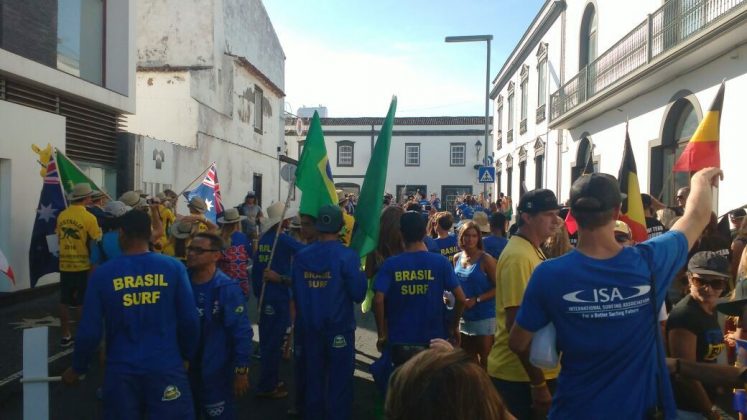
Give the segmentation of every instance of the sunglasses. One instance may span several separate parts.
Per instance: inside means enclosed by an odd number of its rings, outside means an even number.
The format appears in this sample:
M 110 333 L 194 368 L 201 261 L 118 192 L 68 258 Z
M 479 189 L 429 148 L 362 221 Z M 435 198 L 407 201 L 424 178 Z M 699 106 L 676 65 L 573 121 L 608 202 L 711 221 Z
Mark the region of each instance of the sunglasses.
M 615 236 L 615 240 L 619 243 L 624 243 L 629 241 L 632 239 L 630 235 L 622 233 L 616 233 Z
M 189 246 L 186 249 L 187 253 L 194 253 L 200 255 L 207 252 L 216 252 L 220 250 L 215 249 L 208 249 L 199 247 Z
M 719 279 L 713 279 L 709 280 L 698 277 L 693 276 L 694 283 L 697 287 L 702 288 L 708 287 L 713 290 L 724 290 L 726 287 L 726 281 Z

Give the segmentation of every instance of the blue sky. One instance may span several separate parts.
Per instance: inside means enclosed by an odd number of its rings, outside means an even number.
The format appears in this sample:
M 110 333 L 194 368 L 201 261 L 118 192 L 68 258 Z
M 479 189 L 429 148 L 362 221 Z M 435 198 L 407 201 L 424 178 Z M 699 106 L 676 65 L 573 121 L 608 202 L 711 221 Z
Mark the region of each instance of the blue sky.
M 385 116 L 391 95 L 398 95 L 398 116 L 484 115 L 486 43 L 444 43 L 445 36 L 493 34 L 494 38 L 491 47 L 491 82 L 545 0 L 467 0 L 457 1 L 435 0 L 316 0 L 263 0 L 286 55 L 285 81 L 286 109 L 294 112 L 301 106 L 327 105 L 330 117 Z

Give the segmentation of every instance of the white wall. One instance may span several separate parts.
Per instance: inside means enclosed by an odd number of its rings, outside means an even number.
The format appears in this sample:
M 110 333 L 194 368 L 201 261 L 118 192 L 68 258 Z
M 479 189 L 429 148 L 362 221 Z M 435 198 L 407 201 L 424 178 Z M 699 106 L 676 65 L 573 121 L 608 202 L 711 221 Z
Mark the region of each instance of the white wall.
M 44 148 L 48 143 L 64 151 L 65 127 L 65 117 L 33 109 L 5 101 L 0 101 L 0 156 L 0 248 L 8 259 L 15 273 L 16 286 L 11 288 L 7 278 L 0 274 L 0 291 L 5 292 L 23 289 L 30 287 L 28 256 L 32 231 L 43 182 L 39 172 L 41 166 L 35 162 L 39 156 L 31 150 L 31 143 Z M 58 280 L 58 274 L 49 274 L 36 283 L 40 285 Z

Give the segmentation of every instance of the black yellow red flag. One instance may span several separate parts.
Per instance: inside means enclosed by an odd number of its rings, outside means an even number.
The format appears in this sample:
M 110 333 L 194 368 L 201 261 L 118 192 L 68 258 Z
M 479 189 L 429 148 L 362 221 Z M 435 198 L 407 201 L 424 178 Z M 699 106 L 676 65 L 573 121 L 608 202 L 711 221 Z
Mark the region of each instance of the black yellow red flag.
M 623 156 L 618 175 L 618 180 L 621 192 L 625 193 L 627 196 L 623 201 L 620 216 L 620 220 L 626 222 L 630 228 L 635 242 L 640 242 L 645 241 L 648 237 L 646 226 L 645 217 L 637 174 L 637 168 L 632 148 L 627 123 L 626 130 Z

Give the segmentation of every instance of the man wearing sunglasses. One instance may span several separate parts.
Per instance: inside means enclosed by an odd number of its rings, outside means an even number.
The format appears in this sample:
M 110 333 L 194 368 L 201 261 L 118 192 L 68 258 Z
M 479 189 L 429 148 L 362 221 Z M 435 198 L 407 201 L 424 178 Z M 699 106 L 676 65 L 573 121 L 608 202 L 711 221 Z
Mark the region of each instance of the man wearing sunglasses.
M 196 234 L 187 249 L 187 264 L 195 301 L 200 318 L 201 332 L 198 350 L 189 372 L 190 380 L 197 409 L 207 418 L 234 419 L 235 415 L 233 395 L 239 397 L 245 394 L 249 387 L 248 375 L 253 333 L 248 320 L 246 302 L 238 282 L 234 281 L 216 267 L 217 262 L 220 258 L 223 245 L 222 238 L 212 233 L 204 232 Z
M 724 338 L 718 320 L 716 305 L 726 289 L 730 275 L 730 267 L 726 258 L 714 252 L 702 251 L 693 255 L 688 264 L 687 275 L 689 283 L 689 294 L 674 306 L 667 322 L 668 342 L 670 356 L 700 363 L 716 363 L 719 354 L 725 350 Z M 718 418 L 718 414 L 711 411 L 716 393 L 714 388 L 708 387 L 693 379 L 677 378 L 673 383 L 678 411 L 683 411 L 690 415 L 699 413 L 706 418 Z

